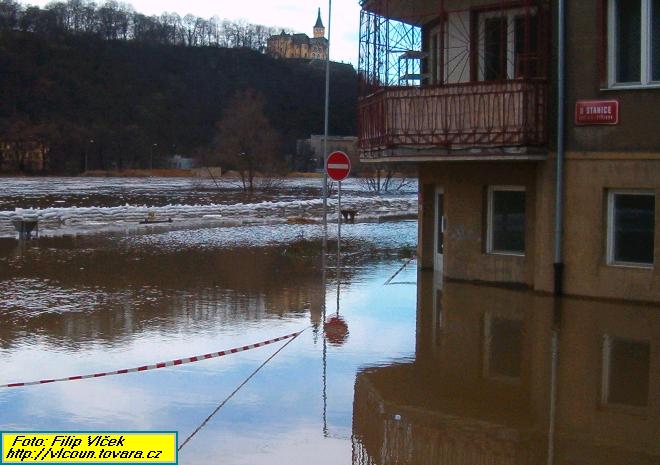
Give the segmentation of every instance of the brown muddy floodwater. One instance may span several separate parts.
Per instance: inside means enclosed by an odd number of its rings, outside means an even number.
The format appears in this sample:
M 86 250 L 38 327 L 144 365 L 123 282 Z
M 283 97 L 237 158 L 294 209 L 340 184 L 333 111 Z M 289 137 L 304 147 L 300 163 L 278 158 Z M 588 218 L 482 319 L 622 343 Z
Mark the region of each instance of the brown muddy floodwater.
M 0 384 L 72 376 L 134 367 L 236 347 L 308 329 L 286 347 L 222 408 L 179 453 L 180 464 L 495 465 L 554 464 L 617 465 L 660 463 L 660 308 L 650 306 L 578 299 L 556 300 L 525 291 L 440 281 L 433 273 L 419 272 L 412 255 L 417 239 L 416 221 L 344 225 L 340 274 L 331 238 L 327 260 L 323 260 L 319 225 L 254 225 L 41 238 L 21 244 L 12 239 L 0 239 Z M 223 357 L 175 367 L 125 375 L 0 390 L 0 430 L 177 430 L 182 443 L 247 376 L 281 347 L 282 343 Z M 338 313 L 347 325 L 348 335 L 322 325 Z M 557 314 L 562 315 L 559 330 L 553 330 Z

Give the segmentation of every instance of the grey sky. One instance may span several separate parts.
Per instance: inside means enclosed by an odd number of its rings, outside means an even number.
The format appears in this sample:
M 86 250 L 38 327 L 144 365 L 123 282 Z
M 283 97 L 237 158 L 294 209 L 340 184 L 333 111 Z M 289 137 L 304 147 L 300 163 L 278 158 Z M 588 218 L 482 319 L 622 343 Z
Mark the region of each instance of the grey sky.
M 312 36 L 312 29 L 316 19 L 317 8 L 321 6 L 322 18 L 325 26 L 328 27 L 328 0 L 255 0 L 248 2 L 232 0 L 130 0 L 124 2 L 132 5 L 136 11 L 150 15 L 165 12 L 175 12 L 182 16 L 188 13 L 198 16 L 207 17 L 217 16 L 234 20 L 243 18 L 253 23 L 292 29 Z M 357 66 L 359 14 L 359 0 L 333 0 L 331 58 L 336 61 L 350 62 Z M 24 0 L 23 3 L 43 6 L 52 0 Z M 103 3 L 103 0 L 96 0 L 96 3 Z

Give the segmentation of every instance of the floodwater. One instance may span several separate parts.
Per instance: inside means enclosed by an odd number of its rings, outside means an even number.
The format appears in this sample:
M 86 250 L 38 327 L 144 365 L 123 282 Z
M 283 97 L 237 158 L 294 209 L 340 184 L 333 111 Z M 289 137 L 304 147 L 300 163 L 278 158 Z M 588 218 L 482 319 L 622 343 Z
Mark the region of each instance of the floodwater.
M 126 234 L 45 237 L 21 244 L 11 239 L 0 240 L 0 384 L 118 370 L 237 347 L 305 330 L 234 396 L 180 452 L 181 464 L 309 463 L 351 463 L 353 385 L 358 368 L 414 356 L 416 270 L 411 257 L 417 240 L 415 221 L 346 224 L 342 229 L 342 270 L 338 273 L 334 239 L 330 240 L 324 277 L 320 226 L 284 224 L 172 230 L 153 233 L 147 230 Z M 140 373 L 19 388 L 0 389 L 0 430 L 177 430 L 182 443 L 227 396 L 264 361 L 284 344 L 278 344 L 191 364 Z M 334 317 L 338 313 L 348 326 L 347 338 L 324 339 L 322 316 Z M 388 287 L 382 284 L 407 261 L 408 265 Z
M 253 195 L 246 194 L 239 187 L 239 181 L 235 179 L 153 178 L 0 178 L 0 237 L 14 237 L 16 233 L 13 222 L 20 220 L 38 220 L 38 231 L 41 236 L 62 236 L 95 233 L 129 233 L 150 228 L 157 231 L 250 224 L 280 224 L 290 222 L 320 222 L 322 217 L 321 178 L 285 178 Z M 356 211 L 360 221 L 388 221 L 394 219 L 413 219 L 417 216 L 416 180 L 395 179 L 392 184 L 401 188 L 378 194 L 372 193 L 363 180 L 352 179 L 342 183 L 343 198 L 342 208 Z M 329 218 L 336 219 L 337 185 L 330 185 Z
M 343 224 L 341 260 L 337 262 L 335 229 L 331 227 L 327 255 L 322 255 L 321 228 L 315 224 L 281 224 L 132 231 L 128 233 L 45 237 L 20 244 L 12 239 L 0 239 L 0 385 L 130 368 L 247 345 L 303 330 L 207 421 L 203 423 L 228 396 L 286 342 L 190 364 L 123 375 L 0 390 L 0 430 L 176 430 L 181 443 L 204 424 L 179 453 L 180 464 L 479 465 L 528 464 L 605 465 L 660 464 L 660 307 L 583 299 L 555 299 L 526 291 L 444 281 L 430 272 L 418 272 L 413 253 L 417 240 L 416 221 Z

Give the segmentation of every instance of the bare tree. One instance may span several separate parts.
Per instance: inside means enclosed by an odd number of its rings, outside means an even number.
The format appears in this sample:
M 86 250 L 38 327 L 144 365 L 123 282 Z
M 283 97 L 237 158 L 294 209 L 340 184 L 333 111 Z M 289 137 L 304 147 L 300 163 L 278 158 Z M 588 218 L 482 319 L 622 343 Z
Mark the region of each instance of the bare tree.
M 390 191 L 399 190 L 410 184 L 411 180 L 407 177 L 405 173 L 401 172 L 396 165 L 384 164 L 372 164 L 367 171 L 362 173 L 361 182 L 368 190 L 377 193 L 381 193 Z
M 271 175 L 276 172 L 278 166 L 277 157 L 279 142 L 279 136 L 270 123 L 264 111 L 265 102 L 263 97 L 252 90 L 245 90 L 237 94 L 229 104 L 223 113 L 223 117 L 217 124 L 218 133 L 216 141 L 220 156 L 220 161 L 238 170 L 240 176 L 243 189 L 250 192 L 254 191 L 255 185 L 255 177 L 257 173 Z

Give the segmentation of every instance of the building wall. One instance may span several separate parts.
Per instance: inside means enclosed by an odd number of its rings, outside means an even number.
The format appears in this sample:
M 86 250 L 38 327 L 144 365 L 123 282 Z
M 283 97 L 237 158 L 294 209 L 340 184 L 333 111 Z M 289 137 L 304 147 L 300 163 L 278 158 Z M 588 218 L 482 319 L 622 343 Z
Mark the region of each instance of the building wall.
M 660 202 L 656 199 L 660 189 L 660 159 L 636 159 L 636 153 L 616 154 L 604 159 L 593 153 L 569 153 L 566 168 L 566 231 L 564 243 L 566 274 L 565 288 L 568 293 L 637 300 L 660 301 L 660 247 Z M 607 225 L 607 190 L 616 188 L 631 189 L 654 189 L 656 193 L 655 267 L 650 269 L 607 265 L 606 261 Z
M 555 157 L 551 156 L 547 161 L 536 163 L 429 163 L 420 167 L 420 211 L 419 244 L 420 268 L 433 268 L 435 228 L 435 186 L 444 186 L 447 229 L 445 236 L 444 273 L 446 278 L 459 280 L 522 284 L 542 292 L 552 292 L 554 281 L 554 253 Z M 656 220 L 654 264 L 660 263 L 660 203 L 657 199 L 660 188 L 660 161 L 653 158 L 654 154 L 624 153 L 606 154 L 569 152 L 565 165 L 565 202 L 563 252 L 565 267 L 564 290 L 568 295 L 593 296 L 640 301 L 660 301 L 660 270 L 657 266 L 648 268 L 611 265 L 607 263 L 607 194 L 610 189 L 635 189 L 656 190 Z M 486 217 L 487 205 L 486 190 L 489 185 L 524 185 L 526 189 L 526 257 L 495 255 L 485 253 Z
M 433 264 L 435 224 L 434 211 L 434 186 L 443 186 L 447 229 L 445 235 L 444 269 L 446 277 L 452 279 L 509 283 L 520 283 L 532 287 L 534 283 L 536 196 L 536 165 L 532 163 L 512 163 L 485 162 L 481 163 L 450 163 L 420 165 L 420 183 L 423 187 L 421 224 L 420 229 L 422 236 L 422 268 L 431 268 Z M 526 190 L 526 253 L 524 257 L 486 253 L 486 222 L 487 188 L 492 185 L 511 185 L 524 186 Z
M 317 38 L 311 40 L 306 34 L 296 34 L 295 37 L 289 34 L 278 34 L 270 37 L 267 42 L 267 50 L 270 55 L 283 58 L 299 58 L 322 59 L 327 58 L 328 50 L 328 45 L 326 40 L 322 41 Z
M 310 48 L 308 44 L 304 43 L 296 43 L 291 36 L 285 35 L 283 36 L 280 35 L 276 36 L 272 36 L 268 42 L 268 48 L 269 54 L 284 58 L 310 58 Z
M 0 172 L 42 172 L 46 170 L 48 162 L 48 155 L 49 149 L 43 144 L 36 142 L 28 142 L 16 143 L 0 142 Z
M 354 163 L 359 162 L 357 158 L 357 137 L 351 136 L 329 136 L 327 144 L 328 154 L 329 154 L 335 151 L 341 151 L 347 154 Z M 324 135 L 312 135 L 307 141 L 314 152 L 318 161 L 318 165 L 321 169 L 323 166 L 323 143 Z
M 566 144 L 563 258 L 565 265 L 564 289 L 567 294 L 656 302 L 660 301 L 660 154 L 660 88 L 613 88 L 608 83 L 608 0 L 567 2 L 566 111 Z M 548 119 L 547 160 L 536 163 L 503 161 L 458 163 L 444 160 L 440 146 L 435 162 L 417 162 L 420 179 L 419 220 L 419 263 L 422 268 L 432 268 L 434 256 L 434 191 L 436 184 L 444 187 L 448 228 L 445 238 L 445 276 L 452 279 L 523 284 L 543 292 L 552 292 L 554 287 L 555 184 L 556 106 L 556 16 L 550 24 L 554 32 L 550 49 Z M 654 268 L 612 266 L 607 263 L 607 195 L 608 189 L 655 189 L 656 197 Z M 527 195 L 527 244 L 525 257 L 492 255 L 485 253 L 486 186 L 500 184 L 526 185 Z M 577 126 L 574 121 L 576 100 L 617 99 L 620 105 L 618 126 Z M 423 25 L 423 41 L 426 51 L 430 48 L 430 34 L 436 24 L 438 7 L 429 0 L 419 0 L 412 5 L 401 1 L 390 2 L 390 13 L 394 18 L 412 10 L 429 12 L 428 17 L 418 19 Z M 461 10 L 484 5 L 483 0 L 451 0 L 444 3 L 446 10 Z M 556 15 L 556 1 L 550 0 L 549 9 Z M 477 158 L 482 155 L 475 149 L 471 153 Z M 427 73 L 433 60 L 425 64 Z M 450 37 L 447 46 L 455 46 Z
M 615 152 L 614 151 L 656 152 L 656 158 L 660 158 L 660 132 L 657 125 L 660 120 L 660 89 L 636 89 L 632 90 L 608 89 L 606 79 L 607 62 L 606 58 L 607 34 L 606 22 L 607 10 L 607 0 L 589 0 L 583 1 L 566 2 L 568 43 L 566 59 L 567 85 L 566 115 L 567 123 L 567 150 L 582 151 Z M 618 99 L 620 103 L 620 124 L 616 126 L 574 126 L 575 101 L 579 99 Z M 571 47 L 570 43 L 580 43 L 579 47 Z

